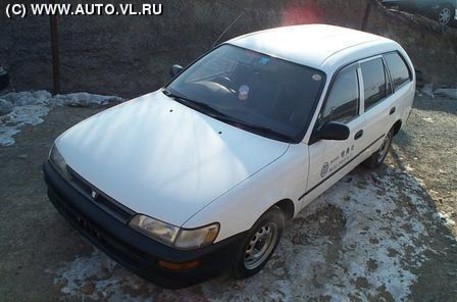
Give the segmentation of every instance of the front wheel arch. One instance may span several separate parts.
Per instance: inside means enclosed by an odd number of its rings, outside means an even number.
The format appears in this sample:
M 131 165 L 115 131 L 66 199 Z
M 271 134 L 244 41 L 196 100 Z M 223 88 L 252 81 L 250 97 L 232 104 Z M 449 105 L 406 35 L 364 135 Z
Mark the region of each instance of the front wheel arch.
M 238 279 L 241 279 L 249 277 L 259 272 L 266 264 L 274 252 L 280 240 L 284 228 L 285 220 L 285 215 L 279 206 L 273 206 L 262 215 L 248 232 L 244 239 L 237 250 L 235 256 L 235 260 L 233 264 L 232 271 L 233 276 Z
M 295 206 L 293 202 L 289 199 L 283 199 L 275 204 L 273 207 L 279 207 L 282 211 L 284 214 L 287 221 L 291 220 L 294 217 L 295 213 Z

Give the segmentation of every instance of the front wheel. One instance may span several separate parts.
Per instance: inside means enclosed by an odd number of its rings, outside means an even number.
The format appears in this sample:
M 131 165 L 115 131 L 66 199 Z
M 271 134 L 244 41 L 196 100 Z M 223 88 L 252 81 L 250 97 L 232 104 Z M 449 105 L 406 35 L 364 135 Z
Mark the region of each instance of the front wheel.
M 233 269 L 234 276 L 237 278 L 247 278 L 259 272 L 266 264 L 270 258 L 279 242 L 284 226 L 284 215 L 280 208 L 276 207 L 273 207 L 260 217 L 251 229 L 238 250 L 235 263 Z
M 392 129 L 384 136 L 383 141 L 381 147 L 374 153 L 365 161 L 363 163 L 364 166 L 373 169 L 377 168 L 382 165 L 386 157 L 391 146 L 392 141 L 394 136 L 393 129 Z

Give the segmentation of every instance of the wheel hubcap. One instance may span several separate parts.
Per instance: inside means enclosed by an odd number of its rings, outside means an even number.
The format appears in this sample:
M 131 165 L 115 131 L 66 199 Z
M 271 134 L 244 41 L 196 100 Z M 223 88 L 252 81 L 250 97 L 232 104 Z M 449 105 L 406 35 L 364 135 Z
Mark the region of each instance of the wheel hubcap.
M 443 8 L 440 13 L 439 16 L 439 22 L 444 25 L 448 24 L 450 20 L 451 16 L 451 12 L 449 8 Z
M 277 240 L 278 234 L 277 228 L 276 224 L 270 222 L 259 228 L 255 234 L 251 238 L 246 248 L 244 258 L 244 264 L 247 269 L 254 269 L 261 265 L 268 257 L 272 251 Z

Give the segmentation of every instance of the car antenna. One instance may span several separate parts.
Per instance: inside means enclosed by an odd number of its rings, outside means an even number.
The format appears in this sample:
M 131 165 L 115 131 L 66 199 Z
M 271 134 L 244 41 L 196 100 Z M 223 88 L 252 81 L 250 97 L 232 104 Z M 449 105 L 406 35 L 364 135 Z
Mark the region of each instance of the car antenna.
M 220 40 L 225 34 L 228 30 L 230 30 L 233 25 L 246 13 L 246 10 L 243 10 L 233 21 L 221 34 L 215 41 L 211 46 L 211 48 L 214 48 Z

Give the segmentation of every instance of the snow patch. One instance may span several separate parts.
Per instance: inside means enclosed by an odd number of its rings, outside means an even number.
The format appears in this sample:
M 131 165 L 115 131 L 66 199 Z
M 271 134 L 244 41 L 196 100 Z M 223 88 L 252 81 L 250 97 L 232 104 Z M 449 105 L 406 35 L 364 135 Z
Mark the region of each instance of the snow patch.
M 77 257 L 74 261 L 66 264 L 56 272 L 56 276 L 53 282 L 61 288 L 61 294 L 78 297 L 83 300 L 88 299 L 108 301 L 152 301 L 152 298 L 133 296 L 129 293 L 124 292 L 124 288 L 129 288 L 133 291 L 138 289 L 140 284 L 146 282 L 140 278 L 131 274 L 126 271 L 115 262 L 96 249 L 90 256 Z
M 75 93 L 63 95 L 57 95 L 51 99 L 54 105 L 63 105 L 81 107 L 87 107 L 105 105 L 112 103 L 118 102 L 122 102 L 124 100 L 118 97 L 112 96 L 108 96 L 96 95 L 83 92 L 79 93 Z
M 0 96 L 0 98 L 5 100 L 13 104 L 13 106 L 38 105 L 48 105 L 48 101 L 52 98 L 52 94 L 47 91 L 42 90 L 40 91 L 33 91 L 17 92 L 13 92 Z
M 11 145 L 15 143 L 14 139 L 12 137 L 16 134 L 20 132 L 20 130 L 13 127 L 4 126 L 0 125 L 0 146 L 6 146 Z
M 448 226 L 452 226 L 456 224 L 456 222 L 451 218 L 451 214 L 449 213 L 442 213 L 438 212 L 440 213 L 436 213 L 433 215 L 435 219 L 439 222 L 441 222 Z
M 457 100 L 457 88 L 441 88 L 435 90 L 434 93 L 439 96 L 448 98 L 452 99 Z
M 20 132 L 21 128 L 27 125 L 36 125 L 42 123 L 49 110 L 56 106 L 71 106 L 90 107 L 122 102 L 124 99 L 113 96 L 105 96 L 89 94 L 84 92 L 80 93 L 75 93 L 64 95 L 57 95 L 53 97 L 48 91 L 32 91 L 30 92 L 13 92 L 6 94 L 0 96 L 0 146 L 7 146 L 15 143 L 13 136 Z
M 12 103 L 4 99 L 0 99 L 0 116 L 3 115 L 7 114 L 12 111 L 12 110 L 14 107 Z
M 430 97 L 434 98 L 435 96 L 433 92 L 433 85 L 432 83 L 428 83 L 426 84 L 422 87 L 420 91 L 426 95 Z
M 422 262 L 420 256 L 425 251 L 425 247 L 420 244 L 419 234 L 426 235 L 426 229 L 420 221 L 411 216 L 403 206 L 406 197 L 396 190 L 390 191 L 392 180 L 385 178 L 380 180 L 379 184 L 368 183 L 366 187 L 348 186 L 343 182 L 338 183 L 335 189 L 340 190 L 340 194 L 335 192 L 325 194 L 323 198 L 329 203 L 341 208 L 348 219 L 342 237 L 342 246 L 339 257 L 334 263 L 342 269 L 334 271 L 334 280 L 339 283 L 326 283 L 324 294 L 332 297 L 333 302 L 347 299 L 350 294 L 357 298 L 364 300 L 370 300 L 378 296 L 381 291 L 385 291 L 395 300 L 406 300 L 410 293 L 409 287 L 418 279 L 410 269 L 419 267 Z M 388 188 L 390 192 L 379 198 L 379 191 Z M 350 202 L 338 197 L 349 192 Z M 410 217 L 406 221 L 404 217 Z

